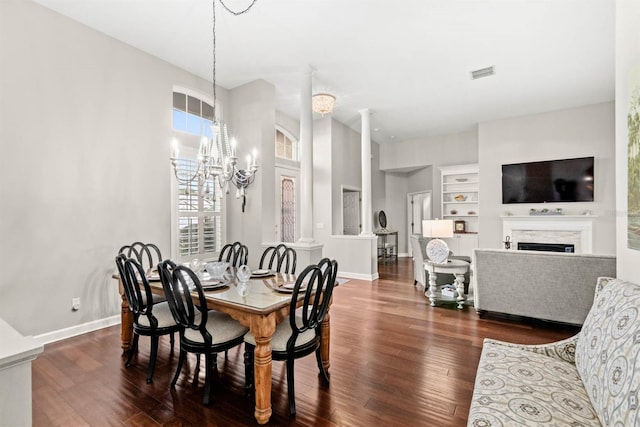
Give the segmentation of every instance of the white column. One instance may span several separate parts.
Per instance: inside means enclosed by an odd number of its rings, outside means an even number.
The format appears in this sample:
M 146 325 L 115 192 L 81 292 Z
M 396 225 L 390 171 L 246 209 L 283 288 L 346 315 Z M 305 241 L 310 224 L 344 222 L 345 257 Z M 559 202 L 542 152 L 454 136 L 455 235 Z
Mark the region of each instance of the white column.
M 362 200 L 362 228 L 361 235 L 366 236 L 372 236 L 372 219 L 373 215 L 372 210 L 372 195 L 371 172 L 371 148 L 370 125 L 370 109 L 363 109 L 358 112 L 361 114 L 361 146 Z
M 312 76 L 313 70 L 310 66 L 304 73 L 302 81 L 300 99 L 300 137 L 299 141 L 300 147 L 300 218 L 301 227 L 300 229 L 301 235 L 299 241 L 309 243 L 314 242 L 313 235 L 313 149 L 312 145 L 313 139 L 312 85 Z

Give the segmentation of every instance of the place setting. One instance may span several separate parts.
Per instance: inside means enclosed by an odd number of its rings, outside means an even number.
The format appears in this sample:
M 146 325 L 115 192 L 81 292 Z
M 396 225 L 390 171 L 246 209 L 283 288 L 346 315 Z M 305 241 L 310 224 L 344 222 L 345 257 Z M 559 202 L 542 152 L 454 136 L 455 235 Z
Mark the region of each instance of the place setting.
M 263 278 L 268 277 L 275 276 L 275 272 L 273 270 L 267 269 L 257 269 L 251 271 L 251 275 L 250 278 Z
M 228 288 L 228 280 L 226 280 L 225 274 L 228 268 L 229 264 L 228 262 L 216 261 L 206 263 L 204 267 L 206 271 L 199 273 L 202 289 L 205 291 L 212 291 Z

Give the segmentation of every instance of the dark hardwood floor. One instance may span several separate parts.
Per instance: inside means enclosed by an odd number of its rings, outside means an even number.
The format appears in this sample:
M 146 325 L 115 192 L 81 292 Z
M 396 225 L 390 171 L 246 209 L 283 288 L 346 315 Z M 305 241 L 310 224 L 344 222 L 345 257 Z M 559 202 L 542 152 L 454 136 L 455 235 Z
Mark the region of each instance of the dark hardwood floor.
M 334 426 L 465 426 L 483 339 L 487 337 L 521 343 L 542 343 L 570 337 L 578 330 L 574 327 L 494 316 L 480 319 L 471 306 L 457 311 L 454 305 L 431 308 L 421 288 L 413 285 L 412 263 L 405 257 L 380 267 L 380 280 L 369 282 L 353 280 L 336 288 L 331 313 L 331 383 L 328 388 L 321 384 L 314 355 L 296 361 L 295 377 L 297 417 L 288 417 L 285 369 L 283 362 L 274 362 L 272 388 L 273 415 L 269 425 Z M 149 339 L 141 336 L 139 353 L 130 368 L 125 368 L 120 345 L 120 326 L 115 326 L 44 346 L 46 350 L 33 363 L 33 422 L 35 426 L 106 426 L 203 425 L 234 426 L 255 425 L 252 400 L 244 394 L 243 347 L 230 350 L 227 358 L 219 354 L 211 406 L 202 406 L 203 368 L 194 382 L 193 369 L 196 361 L 191 354 L 174 391 L 168 387 L 177 364 L 177 350 L 171 355 L 168 338 L 162 338 L 153 384 L 146 384 L 145 378 L 149 353 Z

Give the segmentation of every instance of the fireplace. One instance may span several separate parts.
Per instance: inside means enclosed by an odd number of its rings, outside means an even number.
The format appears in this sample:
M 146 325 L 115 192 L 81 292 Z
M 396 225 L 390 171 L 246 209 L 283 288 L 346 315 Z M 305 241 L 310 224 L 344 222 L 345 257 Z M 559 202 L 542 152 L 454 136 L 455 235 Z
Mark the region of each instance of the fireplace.
M 573 252 L 581 254 L 592 253 L 592 227 L 595 216 L 587 215 L 522 215 L 520 216 L 503 216 L 503 235 L 502 241 L 506 241 L 508 236 L 511 243 L 511 248 L 518 249 L 518 243 L 530 242 L 544 244 L 574 245 Z M 564 247 L 560 251 L 564 252 Z
M 553 243 L 546 243 L 524 242 L 517 242 L 517 249 L 520 250 L 546 251 L 556 252 L 573 253 L 575 252 L 575 244 Z

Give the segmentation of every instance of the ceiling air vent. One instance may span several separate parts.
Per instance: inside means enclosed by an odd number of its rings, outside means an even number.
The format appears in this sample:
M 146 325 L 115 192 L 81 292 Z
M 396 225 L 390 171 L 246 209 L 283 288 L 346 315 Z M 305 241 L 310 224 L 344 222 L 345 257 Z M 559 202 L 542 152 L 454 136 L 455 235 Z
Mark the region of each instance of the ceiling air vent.
M 473 80 L 477 79 L 490 76 L 495 74 L 495 71 L 493 66 L 489 66 L 491 67 L 488 67 L 472 71 L 471 74 Z

